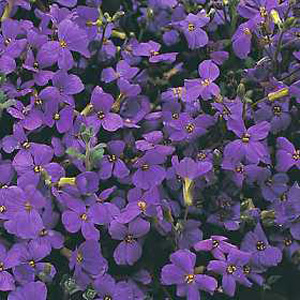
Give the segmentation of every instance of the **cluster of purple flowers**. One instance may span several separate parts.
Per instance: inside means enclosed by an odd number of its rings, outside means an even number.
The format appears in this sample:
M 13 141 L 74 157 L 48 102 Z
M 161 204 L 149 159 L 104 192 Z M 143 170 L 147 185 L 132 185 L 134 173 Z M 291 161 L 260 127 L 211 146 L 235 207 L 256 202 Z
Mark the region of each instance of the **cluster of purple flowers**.
M 106 0 L 58 0 L 54 1 L 2 0 L 0 4 L 1 25 L 0 42 L 0 260 L 0 298 L 11 300 L 73 299 L 74 294 L 89 300 L 189 299 L 199 300 L 203 292 L 209 300 L 223 294 L 236 298 L 240 290 L 253 287 L 266 288 L 266 272 L 281 263 L 284 257 L 298 267 L 300 254 L 300 89 L 300 39 L 299 2 L 292 0 L 175 0 L 122 0 L 114 12 L 107 8 Z

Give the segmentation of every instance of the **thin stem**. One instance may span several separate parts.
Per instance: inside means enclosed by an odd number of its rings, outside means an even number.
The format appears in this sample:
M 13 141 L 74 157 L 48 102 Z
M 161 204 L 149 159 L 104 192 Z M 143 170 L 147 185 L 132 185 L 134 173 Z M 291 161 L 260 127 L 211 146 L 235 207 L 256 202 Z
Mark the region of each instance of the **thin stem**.
M 186 206 L 184 216 L 184 225 L 186 223 L 188 215 L 189 210 L 189 206 Z
M 91 166 L 90 155 L 91 155 L 90 150 L 90 142 L 89 140 L 86 144 L 85 160 L 85 166 L 87 171 L 90 171 L 91 170 Z
M 168 291 L 163 285 L 162 288 L 162 289 L 166 295 L 169 299 L 169 300 L 173 300 L 172 296 L 171 295 Z
M 296 69 L 289 74 L 281 78 L 280 81 L 286 80 L 288 78 L 296 73 L 300 71 L 300 67 Z

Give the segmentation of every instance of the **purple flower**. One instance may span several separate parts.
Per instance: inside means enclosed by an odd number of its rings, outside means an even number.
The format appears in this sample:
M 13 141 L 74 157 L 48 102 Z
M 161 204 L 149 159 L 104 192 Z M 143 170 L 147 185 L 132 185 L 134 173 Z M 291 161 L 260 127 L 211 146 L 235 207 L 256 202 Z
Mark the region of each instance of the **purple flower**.
M 14 106 L 8 108 L 7 110 L 10 115 L 15 118 L 19 120 L 19 124 L 26 129 L 31 131 L 36 129 L 40 127 L 43 123 L 43 116 L 42 112 L 31 104 L 27 105 L 29 106 L 24 106 L 22 102 L 18 101 L 17 101 Z
M 60 104 L 57 99 L 59 99 L 59 93 L 57 93 L 57 98 L 52 101 L 47 101 L 45 104 L 44 124 L 45 124 L 50 127 L 53 127 L 55 123 L 58 132 L 60 133 L 64 133 L 68 131 L 72 126 L 73 122 L 73 112 L 74 110 L 71 106 L 67 105 L 61 109 L 59 109 L 59 104 Z
M 233 297 L 235 293 L 236 289 L 236 282 L 245 286 L 250 287 L 253 285 L 246 277 L 244 273 L 244 266 L 248 264 L 250 260 L 251 256 L 249 253 L 241 251 L 236 249 L 232 249 L 229 253 L 226 261 L 222 260 L 214 260 L 210 261 L 207 267 L 207 270 L 212 271 L 218 274 L 222 275 L 222 286 L 225 293 L 230 296 Z
M 133 50 L 133 54 L 137 56 L 142 56 L 149 57 L 149 62 L 153 63 L 162 62 L 160 61 L 170 62 L 174 62 L 176 59 L 177 53 L 175 52 L 171 52 L 163 54 L 160 54 L 159 49 L 160 51 L 161 46 L 160 44 L 153 41 L 150 41 L 146 43 L 141 43 L 136 46 Z
M 212 236 L 210 237 L 212 238 L 197 242 L 194 246 L 195 251 L 207 251 L 211 252 L 213 256 L 217 259 L 221 260 L 225 260 L 225 254 L 228 254 L 232 249 L 236 249 L 237 247 L 227 242 L 228 238 L 221 236 Z
M 266 267 L 275 266 L 281 262 L 282 258 L 282 252 L 277 248 L 270 245 L 264 232 L 259 222 L 253 231 L 248 232 L 244 238 L 241 245 L 241 250 L 252 253 L 252 259 L 254 264 L 258 266 L 262 266 Z
M 39 212 L 45 205 L 45 199 L 39 191 L 32 186 L 27 186 L 23 191 L 20 187 L 12 186 L 7 189 L 6 195 L 7 198 L 5 204 L 6 216 L 8 220 L 4 224 L 4 226 L 8 232 L 12 233 L 22 238 L 33 238 L 37 236 L 43 227 L 43 222 Z
M 19 176 L 18 181 L 18 185 L 24 187 L 30 184 L 37 186 L 41 178 L 43 172 L 47 172 L 47 173 L 51 178 L 52 182 L 56 182 L 61 177 L 63 177 L 64 173 L 64 169 L 57 163 L 51 163 L 53 152 L 52 148 L 46 145 L 42 145 L 34 144 L 32 147 L 31 152 L 25 151 L 19 151 L 14 158 L 13 162 L 13 166 L 16 170 Z
M 214 119 L 210 115 L 202 114 L 195 118 L 191 117 L 188 113 L 181 113 L 178 118 L 169 122 L 170 138 L 173 141 L 189 141 L 197 138 L 202 135 L 203 135 L 207 132 L 207 128 L 214 124 Z
M 139 70 L 137 67 L 132 67 L 125 61 L 127 60 L 120 60 L 116 66 L 116 71 L 112 68 L 106 68 L 102 71 L 101 78 L 105 83 L 108 83 L 117 79 L 122 78 L 126 80 L 130 80 L 131 79 L 136 75 Z
M 92 277 L 98 276 L 105 273 L 107 269 L 107 261 L 102 257 L 100 245 L 97 241 L 93 240 L 88 240 L 81 244 L 78 249 L 73 252 L 70 261 L 70 270 L 75 268 L 74 275 L 76 281 L 78 285 L 84 288 L 92 282 Z
M 288 171 L 291 167 L 296 166 L 299 170 L 300 168 L 300 150 L 296 150 L 294 146 L 287 138 L 283 137 L 279 137 L 278 139 L 277 137 L 277 149 L 276 156 L 277 162 L 276 169 L 280 172 L 284 172 Z
M 92 116 L 88 117 L 88 124 L 93 126 L 96 130 L 95 129 L 96 133 L 102 125 L 105 130 L 112 132 L 116 131 L 123 126 L 123 120 L 119 115 L 115 113 L 111 113 L 110 111 L 114 102 L 113 97 L 109 94 L 104 92 L 100 86 L 96 86 L 92 93 L 91 100 L 91 104 L 95 113 Z
M 77 24 L 68 19 L 66 19 L 59 23 L 58 28 L 58 37 L 59 41 L 49 41 L 42 46 L 37 55 L 37 59 L 44 62 L 44 66 L 50 66 L 57 62 L 60 69 L 68 70 L 72 68 L 74 64 L 74 60 L 71 51 L 79 52 L 81 54 L 86 57 L 89 57 L 90 55 L 88 48 L 88 40 L 87 35 L 85 31 L 79 28 Z
M 128 227 L 116 221 L 112 221 L 109 227 L 109 233 L 113 239 L 122 241 L 116 248 L 113 255 L 116 263 L 119 265 L 132 265 L 141 257 L 142 253 L 141 238 L 149 232 L 150 228 L 150 223 L 140 218 L 137 218 L 128 224 Z
M 236 55 L 241 59 L 245 59 L 248 55 L 250 53 L 251 49 L 252 32 L 255 28 L 255 24 L 253 20 L 250 20 L 240 25 L 232 37 L 233 49 Z
M 35 282 L 31 282 L 19 287 L 14 291 L 9 294 L 8 299 L 9 300 L 46 300 L 47 296 L 47 290 L 46 285 L 42 282 L 39 281 Z
M 162 155 L 154 150 L 150 150 L 135 162 L 134 167 L 139 169 L 133 174 L 132 181 L 135 186 L 143 189 L 147 190 L 162 183 L 165 178 L 166 174 L 165 168 L 159 165 L 163 164 L 167 158 L 163 155 Z
M 242 161 L 245 158 L 247 162 L 256 164 L 260 161 L 267 163 L 271 162 L 270 161 L 269 154 L 265 145 L 260 141 L 267 137 L 269 133 L 270 127 L 270 123 L 264 121 L 252 126 L 248 129 L 246 129 L 243 123 L 237 121 L 232 129 L 235 133 L 240 139 L 234 141 L 227 144 L 224 150 L 224 160 Z
M 46 85 L 52 78 L 54 73 L 53 72 L 48 70 L 43 69 L 47 67 L 47 63 L 44 63 L 44 61 L 40 55 L 36 59 L 33 52 L 30 48 L 27 52 L 27 54 L 26 59 L 23 65 L 23 68 L 28 70 L 32 72 L 34 80 L 37 85 L 42 86 Z
M 125 144 L 124 142 L 120 140 L 115 140 L 117 141 L 112 141 L 107 144 L 108 151 L 110 154 L 104 156 L 101 161 L 100 164 L 100 168 L 99 175 L 100 179 L 109 179 L 112 175 L 120 179 L 121 179 L 129 175 L 130 172 L 125 163 L 120 158 L 125 148 Z
M 188 43 L 189 48 L 193 50 L 204 46 L 208 43 L 208 37 L 206 33 L 202 28 L 204 26 L 210 21 L 209 17 L 207 17 L 205 12 L 201 11 L 196 15 L 189 13 L 186 18 L 182 21 L 178 22 L 178 24 L 180 28 L 183 32 Z
M 0 291 L 7 291 L 14 290 L 15 288 L 15 282 L 14 278 L 7 270 L 16 266 L 19 262 L 18 256 L 16 252 L 11 250 L 7 251 L 6 251 L 5 247 L 1 244 L 0 245 Z
M 77 76 L 73 74 L 69 74 L 63 70 L 58 70 L 54 75 L 52 79 L 53 86 L 47 87 L 40 92 L 39 97 L 43 102 L 47 103 L 51 103 L 52 101 L 56 101 L 60 103 L 65 103 L 70 105 L 74 108 L 74 100 L 73 95 L 77 94 L 84 90 L 84 86 L 82 83 L 81 79 Z
M 202 232 L 199 228 L 201 224 L 201 222 L 200 221 L 192 220 L 187 220 L 183 225 L 182 223 L 183 229 L 179 231 L 180 235 L 179 233 L 178 245 L 180 249 L 189 249 L 196 243 L 202 240 L 203 236 Z
M 133 292 L 131 286 L 127 284 L 124 284 L 124 282 L 118 282 L 117 284 L 113 277 L 108 274 L 104 274 L 104 275 L 97 277 L 95 281 L 93 282 L 93 286 L 97 292 L 98 294 L 99 300 L 106 299 L 122 299 L 125 297 L 129 300 L 135 299 L 133 297 Z
M 220 91 L 219 87 L 212 81 L 216 80 L 219 77 L 220 73 L 218 66 L 214 64 L 212 60 L 205 60 L 200 63 L 198 68 L 198 72 L 200 76 L 200 79 L 191 79 L 185 80 L 186 96 L 187 101 L 190 102 L 195 101 L 200 95 L 203 100 L 207 100 L 213 98 L 211 97 L 219 95 Z
M 62 217 L 62 222 L 67 230 L 72 233 L 76 233 L 80 230 L 86 240 L 99 240 L 100 236 L 100 230 L 96 229 L 94 225 L 99 223 L 99 218 L 101 218 L 101 215 L 99 216 L 98 210 L 94 210 L 92 207 L 87 209 L 85 204 L 81 200 L 74 198 L 69 197 L 65 193 L 64 202 L 68 209 L 63 212 Z
M 121 214 L 117 217 L 117 221 L 121 223 L 129 223 L 137 217 L 141 215 L 151 217 L 155 216 L 157 213 L 157 206 L 159 205 L 160 201 L 159 193 L 158 189 L 155 187 L 145 192 L 144 192 L 139 188 L 135 188 L 130 190 L 127 195 L 129 204 L 128 202 L 127 206 L 121 211 Z
M 208 217 L 207 220 L 208 223 L 215 224 L 222 227 L 224 226 L 226 229 L 230 231 L 239 229 L 241 220 L 240 219 L 240 203 L 238 202 L 233 201 L 230 197 L 225 194 L 221 194 L 221 195 L 217 197 L 215 205 L 216 206 Z
M 77 177 L 76 175 L 76 180 L 75 182 L 77 187 L 81 194 L 85 195 L 88 194 L 94 193 L 98 191 L 99 184 L 99 180 L 98 175 L 94 172 L 87 171 L 80 173 Z
M 195 274 L 194 270 L 196 262 L 196 255 L 188 250 L 179 250 L 170 255 L 170 260 L 172 264 L 165 265 L 162 269 L 161 274 L 161 280 L 164 285 L 171 285 L 176 284 L 177 287 L 176 294 L 178 297 L 182 297 L 186 296 L 188 300 L 193 300 L 200 299 L 199 290 L 202 290 L 213 294 L 217 287 L 217 281 L 213 277 L 205 275 L 199 274 Z
M 55 268 L 49 263 L 40 262 L 49 254 L 47 247 L 43 247 L 33 241 L 32 242 L 16 244 L 13 246 L 11 251 L 14 251 L 18 257 L 19 261 L 18 265 L 14 267 L 13 271 L 15 278 L 19 283 L 24 284 L 34 281 L 35 277 L 44 269 L 47 263 L 49 268 L 49 274 L 52 278 L 56 273 Z

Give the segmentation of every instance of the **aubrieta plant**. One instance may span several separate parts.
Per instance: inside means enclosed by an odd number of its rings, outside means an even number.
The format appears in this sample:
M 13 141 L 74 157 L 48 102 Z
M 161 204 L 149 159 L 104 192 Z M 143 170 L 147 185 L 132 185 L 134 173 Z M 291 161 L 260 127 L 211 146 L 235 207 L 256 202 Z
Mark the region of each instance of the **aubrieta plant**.
M 264 299 L 299 300 L 300 238 L 300 2 L 295 0 L 7 0 L 0 0 L 0 242 L 0 300 L 155 300 Z

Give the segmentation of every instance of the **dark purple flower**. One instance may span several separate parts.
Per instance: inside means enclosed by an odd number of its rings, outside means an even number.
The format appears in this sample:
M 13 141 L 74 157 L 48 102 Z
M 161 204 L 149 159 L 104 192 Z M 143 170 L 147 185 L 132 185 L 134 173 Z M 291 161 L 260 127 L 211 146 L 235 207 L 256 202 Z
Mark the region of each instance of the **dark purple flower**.
M 168 62 L 174 62 L 176 59 L 177 53 L 175 52 L 171 52 L 162 54 L 161 55 L 159 51 L 161 47 L 162 46 L 158 43 L 153 41 L 150 41 L 146 43 L 141 43 L 136 46 L 133 50 L 133 54 L 137 56 L 142 56 L 149 57 L 149 62 L 155 63 L 163 61 Z
M 73 74 L 69 74 L 63 70 L 58 70 L 54 75 L 52 79 L 53 86 L 47 87 L 40 92 L 39 97 L 43 102 L 47 103 L 51 103 L 52 101 L 56 101 L 60 103 L 65 103 L 70 105 L 74 108 L 74 100 L 73 95 L 77 94 L 84 90 L 84 86 L 80 78 Z
M 11 251 L 14 251 L 18 257 L 19 261 L 18 265 L 14 267 L 13 271 L 15 278 L 19 283 L 24 284 L 34 281 L 35 278 L 45 266 L 47 263 L 50 268 L 49 274 L 52 278 L 56 273 L 55 268 L 49 263 L 40 262 L 50 253 L 48 251 L 49 249 L 38 244 L 32 241 L 28 243 L 20 243 L 13 246 Z

